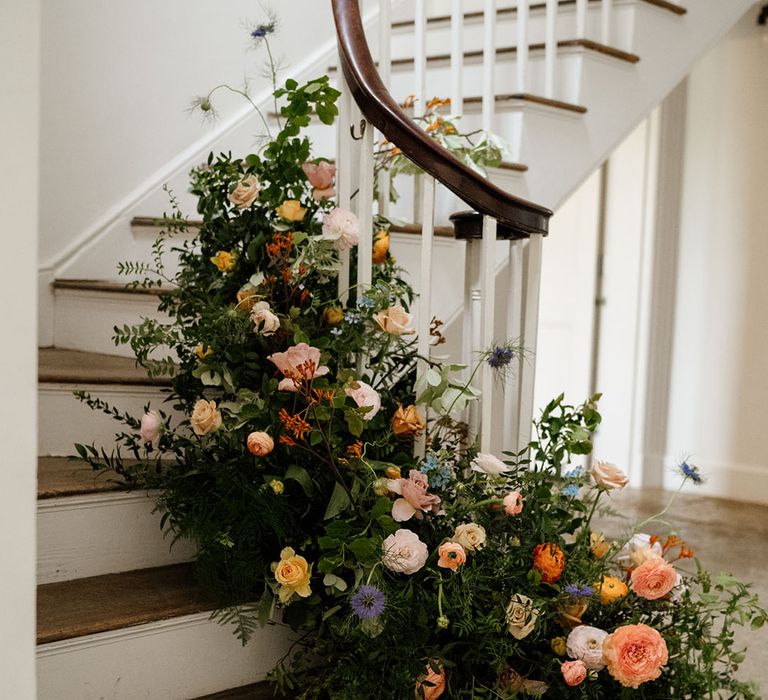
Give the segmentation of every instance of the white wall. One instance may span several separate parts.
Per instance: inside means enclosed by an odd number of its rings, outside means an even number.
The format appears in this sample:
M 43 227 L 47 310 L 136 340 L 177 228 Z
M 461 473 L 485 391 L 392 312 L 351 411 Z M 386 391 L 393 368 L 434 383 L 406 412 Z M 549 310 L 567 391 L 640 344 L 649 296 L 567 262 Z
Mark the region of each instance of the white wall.
M 690 75 L 675 335 L 667 457 L 669 464 L 688 451 L 710 477 L 707 488 L 711 493 L 741 499 L 768 502 L 768 459 L 765 448 L 768 402 L 768 132 L 768 29 L 755 26 L 756 13 L 750 13 L 701 61 Z
M 0 169 L 0 223 L 6 260 L 0 280 L 0 298 L 4 299 L 2 341 L 0 346 L 0 443 L 3 447 L 2 467 L 3 485 L 0 496 L 0 593 L 3 603 L 0 609 L 0 680 L 2 697 L 23 700 L 33 700 L 35 696 L 35 526 L 36 504 L 36 252 L 37 243 L 39 70 L 40 66 L 40 3 L 36 0 L 0 4 L 0 93 L 3 97 L 3 109 L 0 113 L 0 137 L 3 165 Z

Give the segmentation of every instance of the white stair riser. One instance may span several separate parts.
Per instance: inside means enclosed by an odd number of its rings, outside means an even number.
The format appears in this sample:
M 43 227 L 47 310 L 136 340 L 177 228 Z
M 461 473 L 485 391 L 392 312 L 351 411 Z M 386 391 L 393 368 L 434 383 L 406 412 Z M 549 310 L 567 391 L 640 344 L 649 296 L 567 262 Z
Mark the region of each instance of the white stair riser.
M 153 497 L 143 492 L 129 493 L 112 493 L 45 499 L 38 502 L 38 584 L 167 565 L 191 560 L 196 550 L 191 542 L 178 540 L 171 549 L 172 535 L 165 535 L 160 529 L 161 513 L 154 512 L 155 504 Z
M 122 412 L 127 412 L 139 419 L 143 414 L 145 405 L 150 402 L 153 409 L 159 409 L 172 414 L 171 406 L 162 403 L 164 397 L 161 388 L 140 386 L 51 384 L 41 384 L 38 393 L 38 409 L 39 423 L 38 442 L 39 456 L 75 455 L 74 442 L 86 444 L 94 443 L 98 447 L 104 447 L 108 453 L 114 448 L 116 432 L 127 432 L 127 427 L 104 413 L 92 410 L 73 396 L 73 390 L 83 390 L 106 401 L 115 406 Z
M 37 658 L 38 700 L 177 700 L 184 700 L 262 680 L 288 648 L 290 637 L 285 628 L 273 626 L 260 630 L 244 648 L 232 633 L 232 628 L 208 621 L 208 615 L 204 613 L 38 646 Z

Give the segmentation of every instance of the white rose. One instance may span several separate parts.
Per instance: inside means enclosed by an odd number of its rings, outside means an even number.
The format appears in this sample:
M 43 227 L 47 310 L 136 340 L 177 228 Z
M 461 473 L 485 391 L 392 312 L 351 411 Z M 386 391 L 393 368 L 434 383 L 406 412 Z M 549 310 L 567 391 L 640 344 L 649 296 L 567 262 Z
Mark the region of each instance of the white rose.
M 428 549 L 426 544 L 421 541 L 415 533 L 407 529 L 401 529 L 385 539 L 383 543 L 383 555 L 382 560 L 385 566 L 391 570 L 399 573 L 412 574 L 421 569 L 426 563 L 428 556 Z
M 371 420 L 379 411 L 381 407 L 381 402 L 379 394 L 371 386 L 366 383 L 358 380 L 355 384 L 345 390 L 345 394 L 353 399 L 358 407 L 370 407 L 371 410 L 367 411 L 363 416 L 364 421 Z
M 615 488 L 624 488 L 628 483 L 628 478 L 621 469 L 611 463 L 598 460 L 594 462 L 590 471 L 593 478 L 598 486 L 606 490 L 611 490 Z
M 632 568 L 642 563 L 647 559 L 654 556 L 663 556 L 663 549 L 661 543 L 657 541 L 651 542 L 651 535 L 644 533 L 635 533 L 618 553 L 615 558 L 616 562 L 626 569 Z
M 255 325 L 256 332 L 262 335 L 267 336 L 273 335 L 280 327 L 280 319 L 271 311 L 268 302 L 261 301 L 254 304 L 250 314 L 251 319 Z
M 603 657 L 603 641 L 609 635 L 606 631 L 586 625 L 580 625 L 573 628 L 566 639 L 566 650 L 570 658 L 582 660 L 587 668 L 591 670 L 601 670 L 606 665 Z
M 520 594 L 513 594 L 506 611 L 506 619 L 509 631 L 515 639 L 520 640 L 528 636 L 535 626 L 540 611 L 534 607 L 531 599 Z
M 359 223 L 355 214 L 340 208 L 335 208 L 323 218 L 322 233 L 324 238 L 333 242 L 335 248 L 339 251 L 346 251 L 358 244 L 359 238 Z
M 141 416 L 140 435 L 143 443 L 150 443 L 154 446 L 156 446 L 160 436 L 161 420 L 156 411 L 150 411 Z
M 200 436 L 216 431 L 222 426 L 222 419 L 221 414 L 217 408 L 215 401 L 207 401 L 201 398 L 195 404 L 191 418 L 191 423 L 194 433 Z
M 475 523 L 463 523 L 456 527 L 454 535 L 452 539 L 463 547 L 467 552 L 473 552 L 483 548 L 487 538 L 486 532 L 483 526 Z
M 228 195 L 229 201 L 239 209 L 243 209 L 251 206 L 258 197 L 260 192 L 261 186 L 257 177 L 253 175 L 249 175 L 238 183 L 233 192 Z
M 509 467 L 503 463 L 500 459 L 491 454 L 479 452 L 471 464 L 471 470 L 491 476 L 497 476 L 509 470 Z
M 413 334 L 416 331 L 409 327 L 413 317 L 405 311 L 400 305 L 396 305 L 373 315 L 373 320 L 378 324 L 382 331 L 395 335 Z

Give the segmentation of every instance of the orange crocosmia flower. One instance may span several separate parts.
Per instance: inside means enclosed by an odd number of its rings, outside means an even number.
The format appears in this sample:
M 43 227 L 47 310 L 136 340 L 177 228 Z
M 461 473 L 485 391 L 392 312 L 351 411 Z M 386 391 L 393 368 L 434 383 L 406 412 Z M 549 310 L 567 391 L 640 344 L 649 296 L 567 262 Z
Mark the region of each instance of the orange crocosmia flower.
M 286 435 L 279 435 L 279 443 L 285 445 L 289 447 L 296 447 L 296 442 L 292 438 Z
M 362 451 L 363 443 L 358 440 L 353 443 L 347 446 L 346 450 L 348 454 L 354 458 L 360 459 L 362 456 Z
M 543 543 L 535 547 L 533 553 L 533 568 L 541 574 L 541 580 L 546 583 L 553 583 L 559 580 L 565 566 L 565 558 L 564 554 L 557 545 L 550 543 Z
M 451 98 L 444 98 L 434 97 L 428 101 L 426 105 L 427 109 L 432 109 L 445 106 L 450 106 L 451 102 Z
M 310 424 L 305 421 L 299 414 L 291 415 L 284 409 L 281 409 L 278 415 L 285 428 L 291 431 L 296 439 L 304 439 L 307 433 L 311 432 L 312 428 Z
M 596 591 L 600 597 L 601 603 L 606 604 L 612 603 L 624 597 L 628 594 L 628 588 L 626 584 L 618 578 L 610 576 L 604 576 L 601 582 L 596 582 L 594 585 Z

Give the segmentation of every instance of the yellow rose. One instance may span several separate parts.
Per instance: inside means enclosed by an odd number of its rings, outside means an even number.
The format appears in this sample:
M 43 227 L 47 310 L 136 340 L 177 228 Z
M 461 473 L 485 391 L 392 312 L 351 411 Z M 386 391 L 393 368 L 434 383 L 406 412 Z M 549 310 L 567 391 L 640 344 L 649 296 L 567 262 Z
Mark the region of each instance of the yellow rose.
M 399 437 L 409 437 L 421 435 L 425 427 L 425 423 L 414 404 L 405 408 L 399 406 L 394 415 L 392 421 L 392 430 L 395 435 Z
M 216 255 L 210 258 L 210 260 L 217 268 L 220 272 L 227 272 L 233 269 L 235 262 L 235 257 L 234 253 L 227 251 L 218 251 Z
M 375 264 L 382 264 L 386 261 L 387 253 L 389 249 L 390 241 L 389 233 L 385 230 L 383 230 L 378 233 L 373 245 L 373 249 L 372 262 Z
M 203 360 L 213 354 L 213 349 L 209 346 L 201 343 L 196 346 L 195 351 L 196 356 L 201 360 Z
M 278 593 L 280 601 L 284 604 L 288 603 L 294 594 L 305 598 L 311 595 L 310 581 L 311 569 L 305 558 L 296 554 L 293 548 L 287 547 L 281 551 L 279 562 L 273 563 L 272 567 L 274 572 L 275 579 L 281 586 Z
M 337 306 L 329 306 L 324 309 L 323 314 L 323 319 L 327 325 L 337 325 L 343 320 L 344 312 L 342 308 Z
M 284 491 L 284 486 L 283 482 L 279 480 L 274 479 L 270 481 L 269 485 L 273 491 L 275 495 L 281 495 Z
M 282 219 L 286 221 L 300 221 L 304 219 L 307 210 L 301 206 L 299 200 L 285 200 L 276 210 L 277 215 Z
M 622 598 L 628 594 L 628 588 L 626 584 L 616 577 L 608 576 L 604 576 L 601 582 L 595 582 L 595 591 L 599 594 L 601 603 L 606 604 L 612 603 Z
M 195 434 L 201 436 L 218 430 L 222 424 L 222 418 L 215 401 L 207 401 L 201 398 L 195 404 L 191 418 L 191 424 Z

